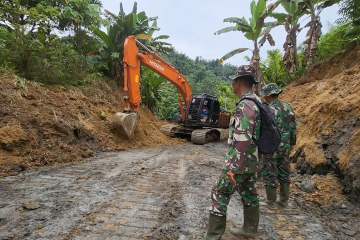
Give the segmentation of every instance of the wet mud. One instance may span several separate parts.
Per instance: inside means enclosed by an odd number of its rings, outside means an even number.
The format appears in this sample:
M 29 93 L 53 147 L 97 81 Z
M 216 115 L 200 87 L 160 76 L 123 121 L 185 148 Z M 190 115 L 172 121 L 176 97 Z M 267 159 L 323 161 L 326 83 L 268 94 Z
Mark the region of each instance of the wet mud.
M 162 146 L 152 149 L 135 149 L 123 152 L 102 154 L 81 163 L 47 167 L 34 171 L 28 171 L 16 176 L 11 176 L 0 179 L 0 239 L 177 239 L 181 240 L 202 238 L 207 230 L 208 210 L 210 199 L 210 189 L 219 174 L 227 144 L 223 141 L 200 146 L 189 143 L 180 145 Z M 356 239 L 360 236 L 355 227 L 347 231 L 351 236 L 340 234 L 337 228 L 343 227 L 344 223 L 331 225 L 328 217 L 323 217 L 309 205 L 302 205 L 293 193 L 289 209 L 269 209 L 261 207 L 261 214 L 258 239 Z M 222 239 L 238 239 L 231 235 L 228 228 L 241 225 L 243 220 L 242 207 L 239 196 L 235 194 L 230 203 L 227 219 L 227 229 Z M 260 200 L 264 200 L 264 189 L 259 181 Z M 354 219 L 358 218 L 356 214 L 357 209 L 352 209 Z

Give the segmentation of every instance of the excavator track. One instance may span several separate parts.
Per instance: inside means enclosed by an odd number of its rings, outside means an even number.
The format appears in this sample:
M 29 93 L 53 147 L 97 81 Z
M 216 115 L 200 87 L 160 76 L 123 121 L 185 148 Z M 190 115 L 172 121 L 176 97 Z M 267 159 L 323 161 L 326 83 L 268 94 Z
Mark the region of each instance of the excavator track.
M 191 141 L 192 143 L 202 145 L 206 143 L 218 140 L 220 140 L 220 133 L 217 129 L 213 129 L 209 128 L 210 129 L 196 129 L 192 132 L 191 137 Z
M 175 132 L 176 134 L 177 128 L 180 126 L 173 124 L 167 124 L 162 126 L 161 125 L 161 129 L 160 127 L 161 132 L 167 136 L 174 138 L 175 136 Z

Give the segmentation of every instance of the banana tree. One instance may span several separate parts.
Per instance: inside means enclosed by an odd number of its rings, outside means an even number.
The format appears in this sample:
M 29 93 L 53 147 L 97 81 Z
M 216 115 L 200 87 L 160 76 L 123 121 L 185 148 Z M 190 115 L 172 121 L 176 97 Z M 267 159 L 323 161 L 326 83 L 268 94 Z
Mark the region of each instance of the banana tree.
M 284 25 L 287 33 L 286 40 L 283 46 L 285 54 L 284 53 L 283 59 L 286 69 L 289 74 L 293 73 L 298 67 L 297 44 L 297 35 L 301 30 L 299 22 L 300 18 L 309 13 L 307 6 L 305 3 L 306 0 L 290 0 L 288 1 L 283 1 L 281 4 L 284 8 L 288 15 L 287 16 L 286 21 Z
M 152 39 L 148 40 L 145 40 L 144 44 L 146 45 L 154 51 L 156 52 L 168 54 L 172 52 L 173 52 L 173 47 L 172 49 L 171 44 L 160 40 L 167 39 L 170 37 L 167 35 L 162 35 L 155 37 L 153 37 L 153 32 L 154 34 L 155 30 L 159 29 L 157 26 L 157 20 L 154 21 L 153 22 L 151 28 L 147 33 Z
M 120 11 L 118 15 L 116 15 L 106 10 L 105 10 L 107 21 L 106 20 L 107 29 L 106 33 L 98 28 L 93 28 L 93 34 L 103 43 L 103 47 L 98 51 L 93 51 L 87 54 L 89 55 L 96 54 L 100 54 L 102 58 L 108 62 L 108 66 L 110 71 L 110 76 L 113 78 L 121 78 L 122 72 L 121 63 L 123 56 L 123 45 L 126 37 L 133 35 L 139 39 L 148 40 L 152 40 L 152 37 L 146 33 L 150 30 L 160 30 L 156 27 L 149 26 L 149 22 L 157 19 L 157 17 L 147 17 L 145 12 L 137 13 L 137 4 L 135 1 L 132 12 L 126 15 L 123 9 L 122 3 L 120 3 Z
M 331 6 L 340 2 L 342 0 L 303 0 L 309 12 L 311 18 L 309 22 L 303 28 L 310 27 L 306 35 L 307 39 L 303 43 L 307 45 L 304 52 L 304 58 L 303 65 L 309 65 L 313 63 L 318 46 L 317 44 L 319 40 L 322 33 L 321 31 L 322 25 L 320 19 L 320 15 L 323 9 Z
M 227 27 L 215 32 L 215 36 L 216 35 L 232 31 L 241 31 L 248 40 L 252 41 L 254 46 L 252 50 L 253 56 L 252 54 L 251 63 L 255 68 L 257 77 L 261 84 L 258 84 L 257 93 L 265 83 L 264 79 L 261 73 L 259 62 L 260 60 L 260 56 L 259 54 L 260 48 L 265 42 L 267 40 L 271 46 L 274 46 L 275 44 L 270 33 L 270 30 L 284 22 L 287 14 L 279 13 L 274 13 L 273 11 L 282 1 L 278 1 L 270 4 L 266 7 L 266 0 L 258 0 L 257 3 L 253 0 L 250 6 L 252 17 L 247 21 L 244 17 L 240 18 L 234 17 L 224 19 L 224 22 L 236 23 L 236 26 Z M 230 52 L 225 55 L 219 60 L 219 64 L 237 54 L 250 49 L 246 48 L 239 48 Z M 274 22 L 265 23 L 264 21 L 266 17 L 272 17 L 277 20 Z M 263 30 L 264 26 L 266 28 Z
M 163 78 L 149 69 L 144 67 L 141 72 L 141 88 L 142 104 L 143 104 L 151 111 L 155 113 L 157 109 L 158 103 L 160 101 L 161 97 L 161 87 L 165 81 Z

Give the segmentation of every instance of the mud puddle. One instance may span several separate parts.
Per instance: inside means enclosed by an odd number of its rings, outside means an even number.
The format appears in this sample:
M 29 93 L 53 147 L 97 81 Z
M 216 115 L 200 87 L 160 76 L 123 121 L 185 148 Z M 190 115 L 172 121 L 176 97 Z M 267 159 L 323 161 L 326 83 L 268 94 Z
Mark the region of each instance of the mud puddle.
M 44 168 L 40 171 L 28 172 L 21 175 L 0 179 L 0 239 L 181 239 L 198 239 L 204 236 L 207 229 L 208 209 L 210 201 L 210 190 L 219 173 L 226 148 L 226 142 L 219 142 L 200 146 L 189 144 L 159 147 L 154 149 L 136 149 L 125 152 L 104 154 L 79 164 Z M 269 210 L 261 207 L 260 233 L 257 239 L 339 239 L 334 231 L 329 228 L 322 220 L 303 210 L 292 199 L 288 210 Z M 227 222 L 227 228 L 242 224 L 242 208 L 238 194 L 234 196 L 229 207 Z M 227 229 L 223 239 L 234 239 Z M 260 196 L 264 197 L 264 190 L 260 186 Z

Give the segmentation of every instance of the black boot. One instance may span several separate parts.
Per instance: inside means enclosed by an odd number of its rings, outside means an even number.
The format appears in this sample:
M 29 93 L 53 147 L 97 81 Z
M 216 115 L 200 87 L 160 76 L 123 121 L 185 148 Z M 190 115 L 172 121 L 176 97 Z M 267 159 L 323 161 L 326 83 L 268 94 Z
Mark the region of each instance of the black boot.
M 234 235 L 238 237 L 250 237 L 255 238 L 257 232 L 259 221 L 259 206 L 258 204 L 256 205 L 244 205 L 244 223 L 242 228 L 230 228 L 230 232 Z
M 284 208 L 288 207 L 289 194 L 290 188 L 289 184 L 280 184 L 280 201 L 278 203 L 280 206 Z
M 275 187 L 270 187 L 266 186 L 266 190 L 267 200 L 266 202 L 260 202 L 260 205 L 263 206 L 269 207 L 276 206 L 276 200 L 277 196 L 276 189 Z
M 209 214 L 209 221 L 207 234 L 206 237 L 202 240 L 219 240 L 223 234 L 225 230 L 226 226 L 226 216 L 218 216 L 211 214 Z

